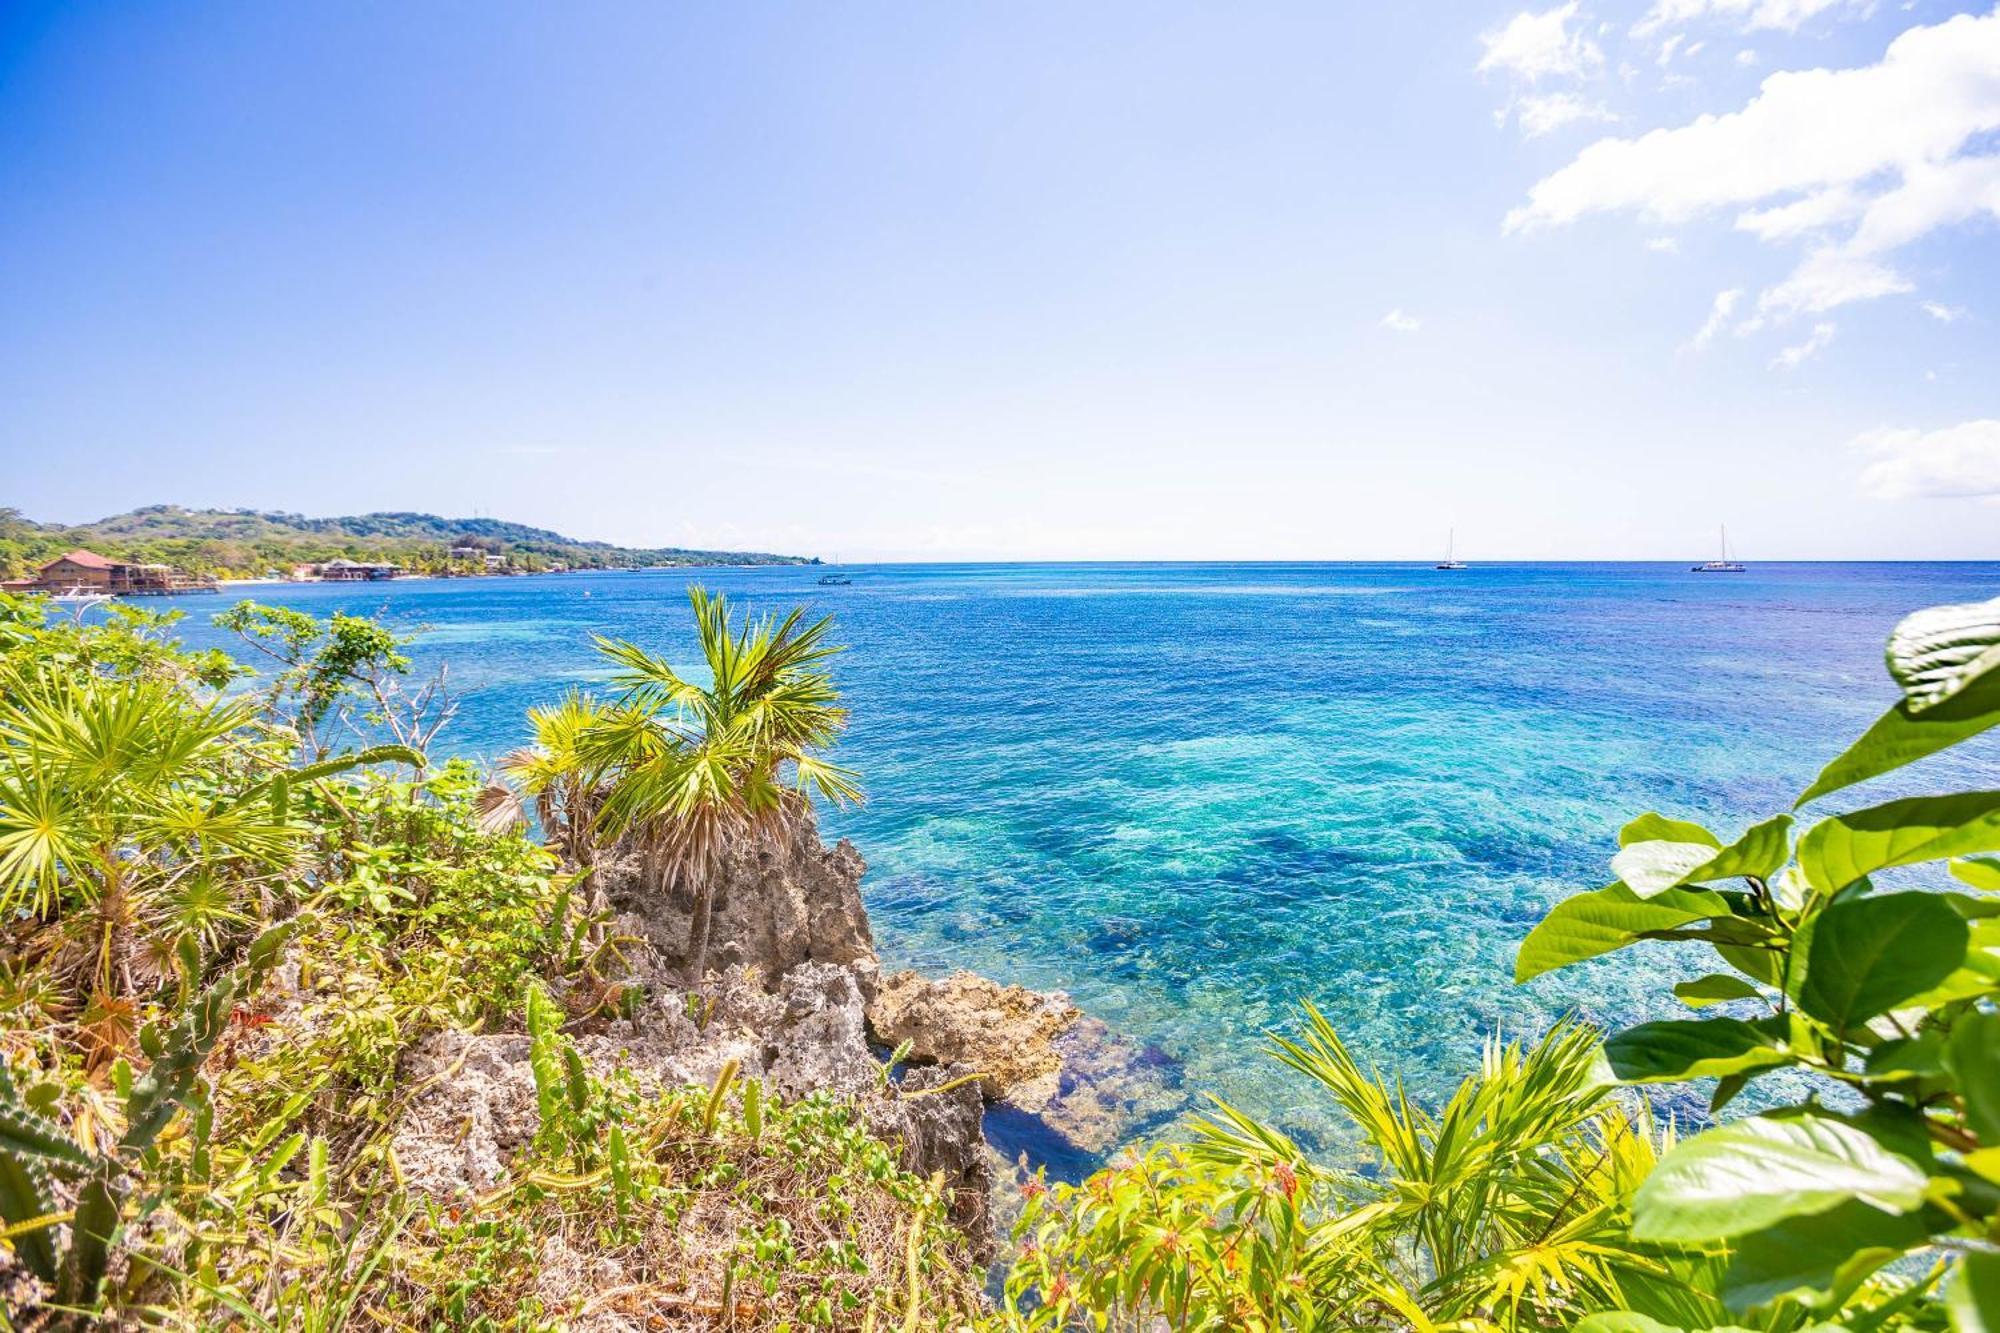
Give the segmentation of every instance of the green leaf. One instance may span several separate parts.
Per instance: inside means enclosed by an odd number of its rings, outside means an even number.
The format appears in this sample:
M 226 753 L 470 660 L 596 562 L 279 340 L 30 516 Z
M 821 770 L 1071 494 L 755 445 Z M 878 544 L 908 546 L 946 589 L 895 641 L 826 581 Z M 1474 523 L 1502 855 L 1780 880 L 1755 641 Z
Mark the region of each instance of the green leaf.
M 1592 892 L 1576 895 L 1557 904 L 1526 938 L 1517 957 L 1516 982 L 1524 982 L 1543 973 L 1620 949 L 1642 937 L 1645 932 L 1671 929 L 1697 921 L 1730 915 L 1729 903 L 1719 895 L 1705 890 L 1671 890 L 1645 899 L 1620 882 Z
M 1647 841 L 1661 841 L 1697 843 L 1719 850 L 1723 845 L 1716 836 L 1704 827 L 1695 823 L 1670 819 L 1655 812 L 1648 812 L 1631 821 L 1620 830 L 1619 843 L 1624 847 Z
M 1784 973 L 1784 955 L 1775 949 L 1746 946 L 1717 942 L 1713 946 L 1721 959 L 1745 975 L 1770 986 L 1782 988 Z
M 1829 895 L 1881 869 L 2000 849 L 2000 790 L 1943 796 L 1909 798 L 1822 820 L 1809 831 L 1800 846 L 1800 863 L 1812 884 Z
M 1760 993 L 1755 986 L 1736 976 L 1725 974 L 1710 974 L 1697 979 L 1676 984 L 1673 988 L 1675 995 L 1691 1007 L 1698 1008 L 1717 1003 L 1741 1000 L 1754 1000 L 1760 998 Z
M 1632 1234 L 1642 1240 L 1698 1242 L 1733 1237 L 1765 1229 L 1789 1218 L 1822 1213 L 1854 1198 L 1896 1214 L 1912 1211 L 1923 1203 L 1926 1177 L 1914 1163 L 1890 1152 L 1867 1133 L 1843 1121 L 1820 1115 L 1803 1114 L 1787 1118 L 1751 1117 L 1706 1132 L 1678 1145 L 1656 1166 L 1634 1195 Z
M 1951 1279 L 1947 1295 L 1947 1307 L 1955 1333 L 2000 1333 L 2000 1255 L 1989 1252 L 1963 1254 Z
M 1943 1041 L 1936 1030 L 1927 1030 L 1914 1037 L 1888 1041 L 1870 1051 L 1867 1056 L 1864 1067 L 1867 1077 L 1884 1080 L 1936 1078 L 1943 1075 Z
M 2000 919 L 1984 918 L 1968 921 L 1969 942 L 1961 965 L 1935 986 L 1911 998 L 1908 1006 L 1934 1009 L 1951 1002 L 1989 994 L 2000 989 Z M 1951 895 L 1939 895 L 1950 902 Z
M 1611 867 L 1618 879 L 1640 897 L 1648 898 L 1685 883 L 1693 872 L 1716 858 L 1715 848 L 1703 843 L 1649 840 L 1627 844 L 1612 858 Z
M 1989 671 L 1947 699 L 1919 712 L 1911 710 L 1908 700 L 1899 701 L 1845 752 L 1833 760 L 1794 805 L 1802 805 L 1820 796 L 1888 772 L 1977 735 L 2000 722 L 2000 672 Z
M 1938 896 L 1915 892 L 1855 898 L 1836 902 L 1808 920 L 1794 939 L 1791 993 L 1805 1012 L 1842 1032 L 1944 981 L 1966 958 L 1969 935 L 1965 922 Z
M 1966 1123 L 1986 1146 L 2000 1146 L 2000 1014 L 1970 1013 L 1961 1017 L 1952 1029 L 1944 1049 L 1943 1066 L 1955 1081 L 1965 1105 Z
M 1751 877 L 1768 880 L 1784 866 L 1790 855 L 1789 833 L 1794 821 L 1791 815 L 1780 815 L 1751 827 L 1737 840 L 1690 873 L 1687 882 L 1704 883 L 1742 877 Z
M 1978 890 L 2000 891 L 2000 858 L 1978 857 L 1953 861 L 1949 868 L 1951 875 Z
M 1888 670 L 1902 690 L 1911 713 L 1920 715 L 1960 693 L 1984 674 L 2000 670 L 2000 598 L 1985 602 L 1938 606 L 1915 612 L 1899 623 L 1890 636 L 1886 652 Z
M 1718 1293 L 1729 1308 L 1738 1312 L 1792 1295 L 1810 1309 L 1836 1304 L 1840 1294 L 1927 1237 L 1928 1229 L 1921 1213 L 1888 1214 L 1855 1199 L 1819 1213 L 1792 1217 L 1767 1228 L 1737 1238 Z
M 1653 1022 L 1626 1029 L 1605 1042 L 1606 1060 L 1622 1083 L 1643 1083 L 1677 1081 L 1698 1077 L 1717 1077 L 1790 1063 L 1790 1056 L 1774 1048 L 1766 1035 L 1754 1026 L 1729 1017 L 1712 1019 Z

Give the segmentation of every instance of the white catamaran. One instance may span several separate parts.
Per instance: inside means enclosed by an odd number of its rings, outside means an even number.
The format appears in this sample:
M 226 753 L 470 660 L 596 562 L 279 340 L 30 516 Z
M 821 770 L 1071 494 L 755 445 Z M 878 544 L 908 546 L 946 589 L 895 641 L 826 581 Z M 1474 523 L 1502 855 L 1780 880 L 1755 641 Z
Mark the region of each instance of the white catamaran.
M 1455 529 L 1450 529 L 1448 536 L 1447 551 L 1443 559 L 1433 567 L 1438 570 L 1448 570 L 1455 571 L 1469 569 L 1466 563 L 1455 559 Z
M 1720 527 L 1720 558 L 1692 566 L 1692 572 L 1703 573 L 1735 573 L 1746 572 L 1747 568 L 1744 564 L 1730 559 L 1727 545 L 1726 524 Z

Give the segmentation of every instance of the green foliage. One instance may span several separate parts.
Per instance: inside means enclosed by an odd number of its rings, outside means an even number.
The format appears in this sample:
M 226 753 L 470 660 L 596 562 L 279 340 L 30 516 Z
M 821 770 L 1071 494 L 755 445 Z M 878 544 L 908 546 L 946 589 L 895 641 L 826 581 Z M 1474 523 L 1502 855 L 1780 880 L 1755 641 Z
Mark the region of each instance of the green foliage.
M 1654 1160 L 1654 1136 L 1644 1110 L 1609 1099 L 1595 1072 L 1595 1035 L 1562 1025 L 1533 1047 L 1493 1042 L 1480 1070 L 1435 1114 L 1413 1104 L 1397 1086 L 1360 1067 L 1322 1016 L 1308 1006 L 1305 1037 L 1277 1041 L 1277 1056 L 1329 1094 L 1372 1155 L 1364 1173 L 1337 1171 L 1315 1161 L 1281 1132 L 1219 1102 L 1191 1144 L 1161 1148 L 1075 1187 L 1034 1185 L 1017 1235 L 1023 1245 L 1008 1278 L 1009 1321 L 1022 1328 L 1146 1327 L 1157 1317 L 1176 1330 L 1555 1325 L 1610 1302 L 1644 1301 L 1664 1310 L 1704 1308 L 1689 1282 L 1691 1265 L 1673 1251 L 1636 1244 L 1625 1234 L 1625 1199 Z
M 2000 793 L 1972 792 L 1906 798 L 1820 818 L 1794 842 L 1786 815 L 1773 818 L 1718 855 L 1706 831 L 1648 816 L 1612 862 L 1621 882 L 1558 905 L 1523 945 L 1517 971 L 1522 980 L 1647 938 L 1695 944 L 1733 969 L 1675 989 L 1692 1006 L 1728 1005 L 1739 1013 L 1695 1022 L 1651 1022 L 1612 1036 L 1605 1048 L 1610 1069 L 1629 1084 L 1718 1075 L 1717 1106 L 1780 1069 L 1819 1085 L 1806 1097 L 1704 1132 L 1676 1146 L 1631 1197 L 1634 1238 L 1709 1249 L 1723 1258 L 1713 1291 L 1733 1312 L 1773 1329 L 1824 1316 L 1863 1325 L 1986 1327 L 1987 1283 L 2000 1232 L 2000 888 L 1983 855 L 2000 849 Z M 2000 602 L 1919 612 L 1891 637 L 1888 664 L 1904 696 L 1800 798 L 1800 805 L 1953 745 L 2000 722 Z M 1948 891 L 1940 870 L 1973 892 Z
M 399 653 L 396 640 L 371 622 L 330 623 L 247 607 L 230 618 L 283 664 L 261 688 L 217 695 L 241 674 L 179 652 L 166 637 L 172 618 L 132 614 L 86 625 L 51 617 L 32 599 L 0 599 L 0 1010 L 0 1262 L 10 1286 L 1 1326 L 304 1329 L 558 1329 L 602 1297 L 673 1319 L 748 1328 L 963 1327 L 974 1317 L 978 1279 L 940 1183 L 914 1180 L 851 1109 L 822 1098 L 783 1106 L 730 1066 L 712 1086 L 639 1095 L 628 1077 L 594 1075 L 565 1028 L 634 1010 L 604 918 L 561 855 L 492 817 L 478 772 L 463 762 L 430 765 L 408 744 L 370 745 Z M 488 1195 L 447 1204 L 408 1191 L 394 1142 L 415 1097 L 404 1055 L 444 1030 L 503 1031 L 526 1026 L 541 1126 Z M 543 1282 L 547 1255 L 572 1255 L 578 1275 L 620 1274 L 617 1292 Z M 332 754 L 344 725 L 365 748 Z M 576 786 L 580 831 L 588 832 L 587 794 Z

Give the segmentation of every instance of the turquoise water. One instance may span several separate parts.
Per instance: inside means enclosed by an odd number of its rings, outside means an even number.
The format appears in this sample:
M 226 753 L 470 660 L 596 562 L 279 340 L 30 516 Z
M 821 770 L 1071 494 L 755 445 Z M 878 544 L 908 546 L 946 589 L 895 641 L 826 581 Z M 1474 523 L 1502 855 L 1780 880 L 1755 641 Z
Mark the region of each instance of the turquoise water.
M 1780 808 L 1891 699 L 1879 649 L 1895 619 L 1917 606 L 2000 595 L 2000 565 L 1762 565 L 1743 575 L 1693 577 L 1684 565 L 1481 566 L 1459 574 L 1401 565 L 958 566 L 854 568 L 852 587 L 819 588 L 810 569 L 702 571 L 701 579 L 761 610 L 804 601 L 834 614 L 849 652 L 836 670 L 855 717 L 841 757 L 864 773 L 870 804 L 824 821 L 870 861 L 866 894 L 885 961 L 1067 989 L 1089 1010 L 1183 1064 L 1190 1085 L 1210 1089 L 1311 1136 L 1327 1132 L 1321 1105 L 1259 1051 L 1264 1029 L 1290 1024 L 1296 998 L 1314 999 L 1363 1055 L 1403 1068 L 1419 1093 L 1435 1093 L 1474 1064 L 1483 1033 L 1536 1030 L 1567 1010 L 1611 1024 L 1665 1015 L 1664 983 L 1680 975 L 1665 954 L 1637 953 L 1513 987 L 1514 947 L 1550 903 L 1604 880 L 1617 825 L 1652 807 L 1731 831 Z M 680 572 L 255 590 L 265 599 L 322 614 L 338 608 L 431 626 L 415 650 L 420 665 L 447 664 L 464 704 L 444 742 L 457 752 L 492 756 L 522 741 L 525 708 L 605 676 L 587 643 L 592 632 L 640 640 L 685 663 L 692 653 Z M 1879 788 L 1884 796 L 1943 781 L 1990 785 L 1999 748 L 1990 740 Z M 187 601 L 191 642 L 222 641 L 205 623 L 215 604 Z

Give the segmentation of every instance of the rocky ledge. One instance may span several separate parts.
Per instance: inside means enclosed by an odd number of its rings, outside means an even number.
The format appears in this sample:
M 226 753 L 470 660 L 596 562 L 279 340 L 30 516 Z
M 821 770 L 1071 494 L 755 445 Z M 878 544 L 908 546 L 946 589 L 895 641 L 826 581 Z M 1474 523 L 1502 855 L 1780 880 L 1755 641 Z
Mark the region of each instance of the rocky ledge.
M 597 872 L 618 916 L 612 930 L 626 939 L 627 984 L 642 998 L 619 1019 L 584 1019 L 571 1027 L 579 1048 L 599 1070 L 623 1069 L 645 1087 L 711 1083 L 730 1060 L 785 1099 L 824 1090 L 852 1101 L 884 1140 L 900 1145 L 906 1168 L 926 1176 L 941 1172 L 955 1190 L 957 1219 L 980 1246 L 991 1248 L 995 1178 L 1012 1170 L 987 1144 L 983 1127 L 986 1102 L 1037 1117 L 1043 1132 L 1080 1155 L 1100 1154 L 1136 1123 L 1168 1117 L 1184 1103 L 1171 1060 L 1117 1038 L 1058 993 L 1033 992 L 960 971 L 937 981 L 906 971 L 883 980 L 860 890 L 865 864 L 850 842 L 826 848 L 809 817 L 754 845 L 734 847 L 725 857 L 714 905 L 708 976 L 691 994 L 682 957 L 692 905 L 651 889 L 638 858 L 611 858 Z M 393 1146 L 412 1184 L 439 1197 L 479 1194 L 503 1177 L 506 1160 L 532 1137 L 537 1118 L 526 1036 L 446 1032 L 425 1039 L 405 1056 L 401 1074 L 417 1094 Z M 906 1044 L 904 1065 L 886 1070 L 882 1055 Z

